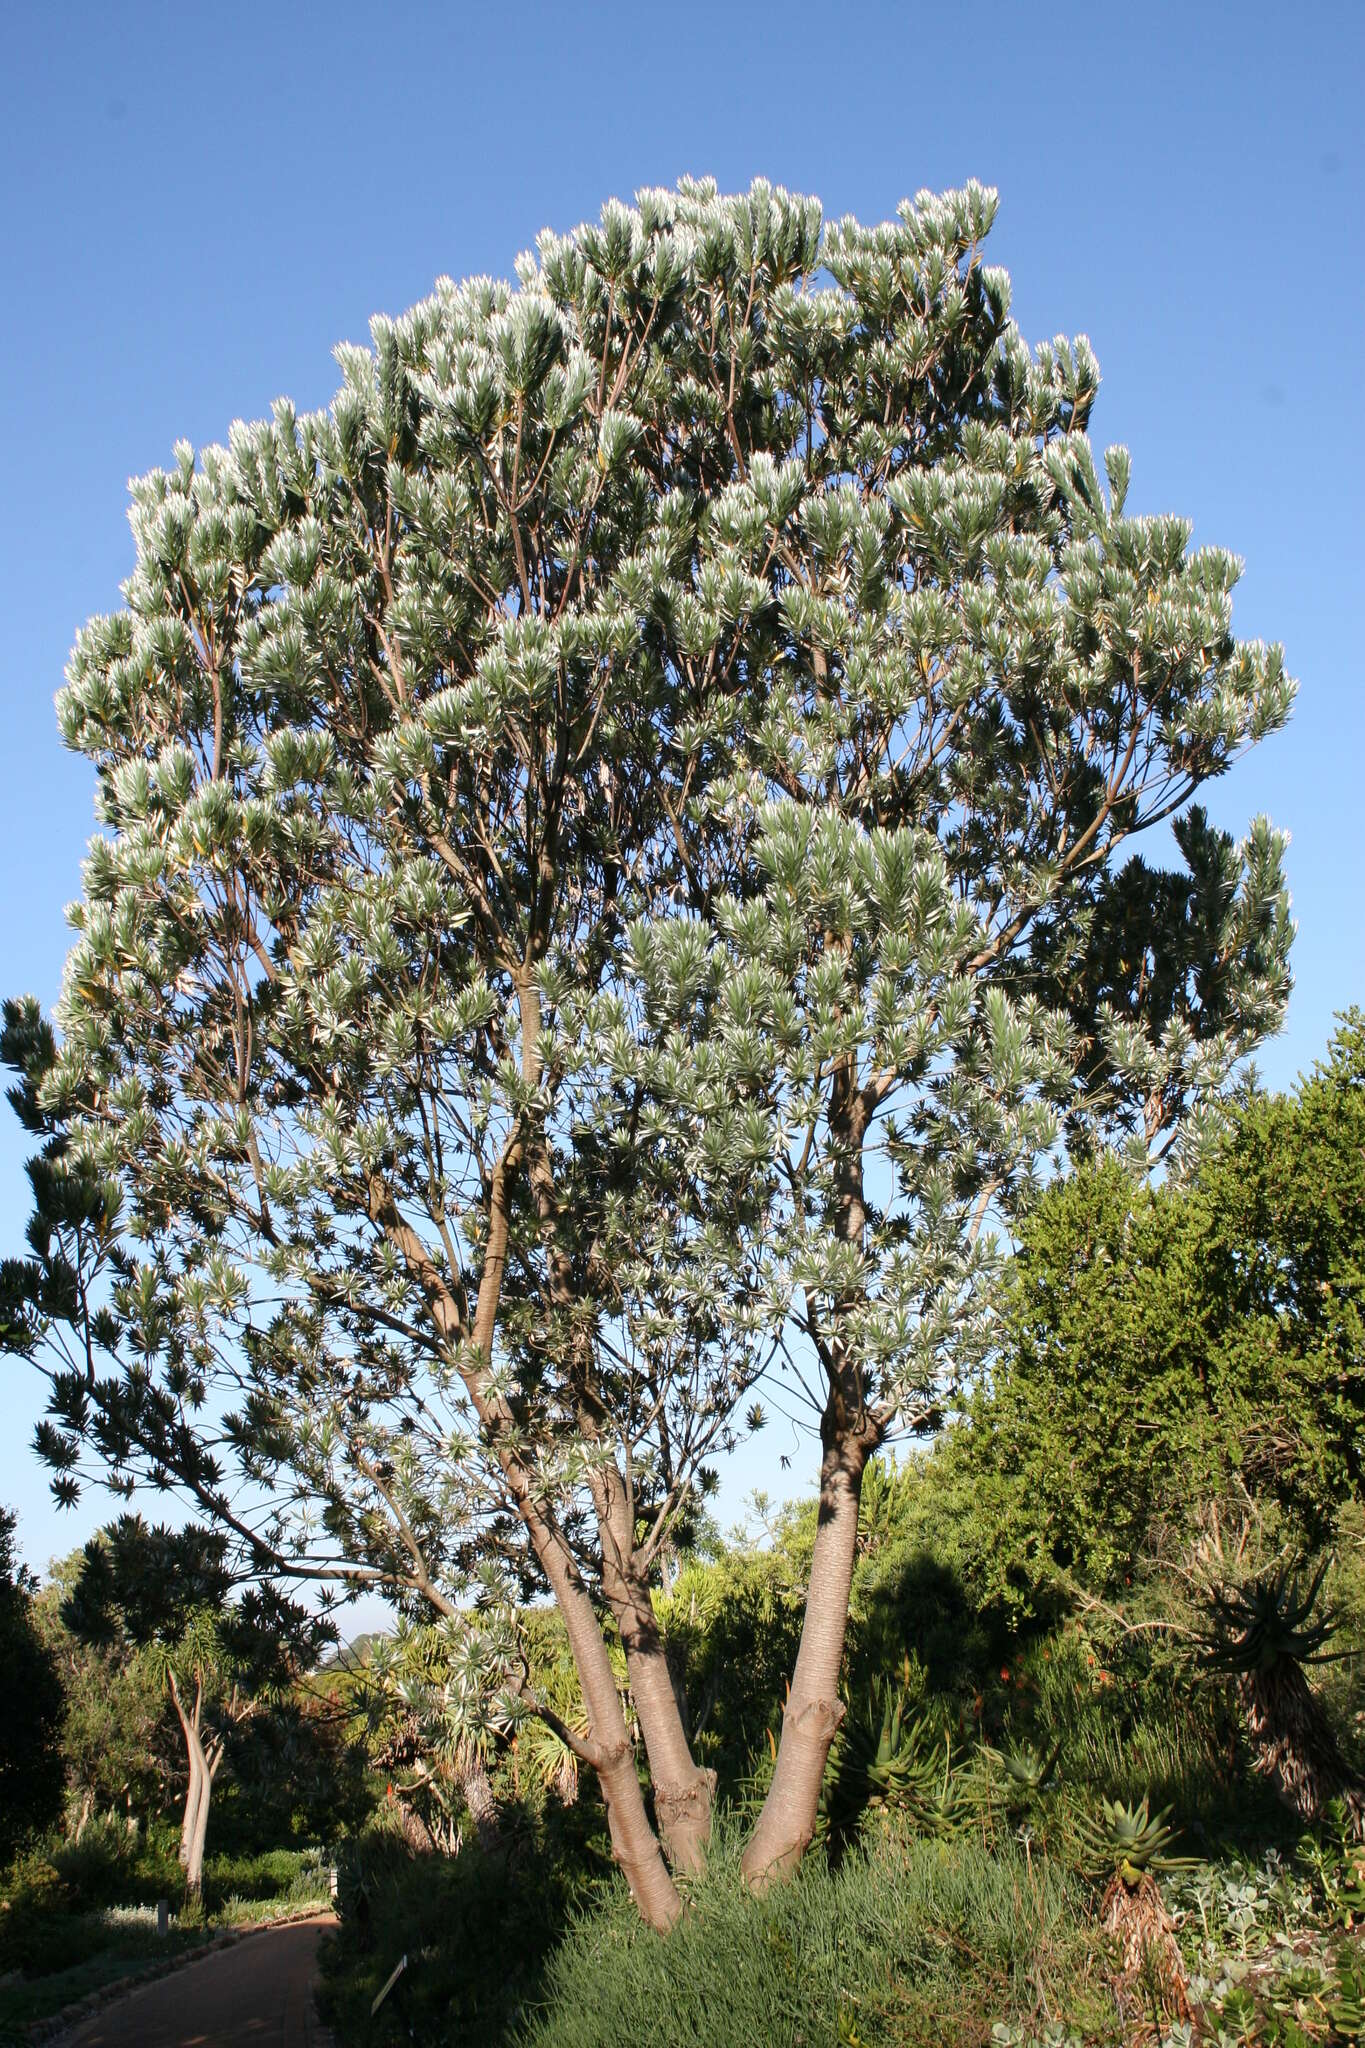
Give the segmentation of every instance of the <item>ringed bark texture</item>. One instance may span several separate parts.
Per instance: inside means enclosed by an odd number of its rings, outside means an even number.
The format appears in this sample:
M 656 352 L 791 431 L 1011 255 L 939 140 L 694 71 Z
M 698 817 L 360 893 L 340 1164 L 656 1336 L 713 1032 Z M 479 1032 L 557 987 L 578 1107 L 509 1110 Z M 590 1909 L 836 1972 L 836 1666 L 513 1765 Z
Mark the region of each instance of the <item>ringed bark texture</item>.
M 1283 1660 L 1272 1669 L 1242 1675 L 1237 1686 L 1255 1756 L 1254 1768 L 1269 1779 L 1287 1805 L 1306 1823 L 1317 1823 L 1332 1799 L 1341 1798 L 1356 1840 L 1365 1840 L 1365 1790 L 1343 1755 L 1320 1699 L 1312 1690 L 1302 1669 L 1290 1660 Z

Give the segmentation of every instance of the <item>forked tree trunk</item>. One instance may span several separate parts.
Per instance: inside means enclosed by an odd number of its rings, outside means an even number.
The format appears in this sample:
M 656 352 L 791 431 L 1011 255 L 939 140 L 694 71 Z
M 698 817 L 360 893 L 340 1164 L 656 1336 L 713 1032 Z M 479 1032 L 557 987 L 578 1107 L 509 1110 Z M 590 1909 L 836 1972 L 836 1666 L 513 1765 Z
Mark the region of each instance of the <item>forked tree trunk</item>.
M 635 1759 L 602 1631 L 573 1559 L 532 1498 L 520 1465 L 510 1461 L 503 1467 L 565 1623 L 589 1725 L 591 1743 L 584 1759 L 596 1770 L 606 1807 L 612 1850 L 644 1920 L 659 1932 L 668 1931 L 683 1908 L 648 1816 L 636 1771 Z
M 202 1892 L 202 1870 L 212 1786 L 224 1753 L 221 1735 L 213 1737 L 206 1748 L 202 1736 L 203 1680 L 201 1671 L 196 1671 L 196 1692 L 192 1710 L 186 1710 L 173 1672 L 168 1673 L 169 1689 L 186 1747 L 188 1784 L 178 1859 L 185 1871 L 186 1893 L 196 1899 Z
M 773 1779 L 741 1863 L 747 1881 L 758 1891 L 795 1871 L 815 1831 L 822 1783 L 830 1749 L 846 1710 L 838 1692 L 855 1558 L 862 1478 L 877 1435 L 868 1424 L 857 1430 L 839 1427 L 832 1412 L 837 1402 L 832 1394 L 822 1419 L 823 1450 L 818 1518 L 802 1632 L 783 1721 Z
M 212 1788 L 222 1756 L 222 1742 L 215 1742 L 206 1752 L 201 1748 L 200 1771 L 200 1795 L 194 1818 L 194 1826 L 186 1872 L 186 1894 L 197 1899 L 202 1895 L 203 1865 Z
M 188 1872 L 197 1825 L 199 1807 L 203 1793 L 204 1755 L 199 1736 L 199 1725 L 202 1709 L 202 1679 L 197 1677 L 195 1702 L 192 1711 L 186 1710 L 173 1670 L 168 1675 L 168 1686 L 185 1745 L 187 1765 L 187 1788 L 178 1856 L 181 1867 Z
M 187 1759 L 189 1775 L 178 1856 L 182 1869 L 188 1871 L 201 1796 L 202 1776 L 201 1750 L 196 1740 L 186 1728 Z
M 461 1347 L 461 1376 L 487 1441 L 493 1448 L 515 1505 L 566 1625 L 591 1737 L 578 1753 L 599 1774 L 613 1850 L 643 1919 L 660 1932 L 672 1927 L 683 1907 L 650 1822 L 636 1773 L 634 1756 L 601 1627 L 568 1544 L 512 1445 L 513 1418 L 504 1399 L 488 1385 L 509 1237 L 511 1202 L 509 1176 L 519 1147 L 513 1144 L 493 1170 L 489 1199 L 489 1226 L 472 1327 L 468 1325 L 444 1275 L 417 1234 L 403 1218 L 387 1185 L 377 1176 L 370 1185 L 370 1211 L 424 1292 L 441 1338 Z M 539 1081 L 539 1001 L 533 978 L 518 983 L 523 1019 L 523 1075 L 532 1086 Z M 424 1591 L 438 1598 L 422 1566 Z M 412 1549 L 420 1562 L 420 1548 L 413 1537 Z
M 691 1752 L 676 1691 L 650 1602 L 647 1621 L 628 1639 L 623 1628 L 628 1674 L 650 1767 L 656 1817 L 662 1842 L 674 1869 L 693 1875 L 704 1869 L 710 1840 L 716 1772 L 698 1767 Z
M 660 1836 L 673 1868 L 696 1873 L 703 1867 L 709 1837 L 714 1774 L 698 1769 L 693 1758 L 657 1626 L 647 1577 L 638 1560 L 632 1504 L 615 1457 L 604 1458 L 592 1484 L 602 1557 L 602 1591 L 620 1632 L 630 1683 L 648 1758 Z M 556 1240 L 558 1206 L 552 1162 L 541 1131 L 528 1142 L 526 1157 L 529 1182 L 548 1251 L 550 1294 L 556 1306 L 571 1316 L 579 1306 L 572 1264 Z M 523 1034 L 523 1071 L 528 1079 L 540 1079 L 541 1000 L 533 976 L 518 980 L 518 1005 Z M 579 1378 L 579 1420 L 586 1439 L 601 1447 L 600 1413 L 588 1371 Z

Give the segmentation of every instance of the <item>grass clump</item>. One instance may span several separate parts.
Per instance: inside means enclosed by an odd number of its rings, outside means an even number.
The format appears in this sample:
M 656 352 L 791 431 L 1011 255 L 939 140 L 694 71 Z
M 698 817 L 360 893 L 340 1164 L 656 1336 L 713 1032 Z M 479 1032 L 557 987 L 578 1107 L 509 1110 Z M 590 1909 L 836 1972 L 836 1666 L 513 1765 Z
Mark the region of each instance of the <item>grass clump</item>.
M 626 2039 L 638 2048 L 795 2048 L 803 2043 L 968 2043 L 981 2039 L 980 2014 L 1036 2013 L 1050 1974 L 1081 1978 L 1089 1938 L 1081 1929 L 1074 1883 L 1049 1862 L 1012 1848 L 992 1853 L 971 1836 L 940 1842 L 887 1828 L 834 1864 L 814 1853 L 793 1880 L 755 1899 L 740 1877 L 738 1833 L 723 1833 L 706 1876 L 689 1888 L 689 1912 L 664 1941 L 642 1929 L 628 1902 L 616 1895 L 578 1916 L 547 1964 L 541 2000 L 516 2038 L 519 2048 L 609 2048 Z

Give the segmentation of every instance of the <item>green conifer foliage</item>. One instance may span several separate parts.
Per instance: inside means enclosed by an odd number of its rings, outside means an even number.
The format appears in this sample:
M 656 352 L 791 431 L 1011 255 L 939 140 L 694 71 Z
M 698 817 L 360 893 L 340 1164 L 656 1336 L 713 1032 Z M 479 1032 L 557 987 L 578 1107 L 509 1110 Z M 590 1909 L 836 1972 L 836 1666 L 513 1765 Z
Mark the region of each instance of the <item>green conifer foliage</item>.
M 981 260 L 996 197 L 973 184 L 868 229 L 762 183 L 736 198 L 690 181 L 539 244 L 515 283 L 441 281 L 431 299 L 338 354 L 344 384 L 326 414 L 275 413 L 133 485 L 134 567 L 121 609 L 80 634 L 59 708 L 65 740 L 95 763 L 105 835 L 92 845 L 53 1045 L 30 1010 L 9 1016 L 49 1212 L 17 1296 L 48 1293 L 43 1321 L 16 1310 L 17 1342 L 74 1331 L 43 1444 L 69 1489 L 85 1464 L 172 1477 L 262 1565 L 459 1613 L 480 1573 L 548 1582 L 566 1620 L 590 1731 L 573 1745 L 604 1785 L 618 1855 L 647 1917 L 667 1925 L 679 1903 L 643 1808 L 598 1613 L 620 1629 L 669 1857 L 694 1868 L 705 1844 L 710 1787 L 693 1762 L 652 1614 L 651 1579 L 793 1312 L 825 1377 L 821 1532 L 783 1749 L 750 1874 L 790 1868 L 809 1834 L 831 1734 L 861 1472 L 870 1450 L 971 1357 L 991 1210 L 1008 1210 L 1057 1136 L 1160 1150 L 1280 1012 L 1289 932 L 1276 834 L 1257 824 L 1240 847 L 1211 830 L 1190 799 L 1290 708 L 1280 652 L 1232 639 L 1233 558 L 1191 545 L 1185 521 L 1125 517 L 1128 456 L 1085 439 L 1099 373 L 1083 340 L 1029 351 L 1009 320 L 1009 280 Z M 1176 869 L 1150 867 L 1129 842 L 1171 820 Z M 69 1278 L 103 1259 L 108 1297 Z

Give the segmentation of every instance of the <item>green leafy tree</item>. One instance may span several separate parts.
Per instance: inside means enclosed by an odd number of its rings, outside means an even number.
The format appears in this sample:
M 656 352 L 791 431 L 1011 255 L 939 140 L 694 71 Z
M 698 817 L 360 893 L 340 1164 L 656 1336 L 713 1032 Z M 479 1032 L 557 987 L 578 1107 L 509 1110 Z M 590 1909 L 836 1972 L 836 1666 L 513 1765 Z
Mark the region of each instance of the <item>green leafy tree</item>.
M 991 1214 L 1008 1212 L 1059 1135 L 1079 1150 L 1118 1137 L 1154 1156 L 1208 1101 L 1283 1004 L 1289 931 L 1276 835 L 1260 824 L 1236 847 L 1191 804 L 1199 787 L 1289 711 L 1280 653 L 1231 637 L 1232 557 L 1190 547 L 1186 522 L 1126 518 L 1127 453 L 1108 451 L 1106 495 L 1084 434 L 1098 375 L 1083 342 L 1029 351 L 1008 318 L 1009 280 L 981 259 L 996 199 L 974 184 L 868 229 L 761 183 L 737 199 L 690 181 L 537 247 L 516 283 L 451 285 L 340 357 L 345 383 L 328 414 L 275 416 L 134 485 L 135 566 L 121 611 L 84 629 L 60 704 L 64 738 L 96 764 L 104 836 L 91 849 L 55 1039 L 30 1007 L 8 1013 L 21 1111 L 42 1140 L 31 1260 L 9 1272 L 11 1341 L 50 1369 L 53 1402 L 41 1444 L 68 1495 L 87 1469 L 184 1488 L 257 1570 L 390 1590 L 451 1620 L 539 1581 L 554 1593 L 573 1653 L 588 1730 L 562 1732 L 603 1786 L 615 1851 L 646 1918 L 665 1927 L 681 1905 L 642 1798 L 601 1617 L 620 1634 L 669 1860 L 697 1867 L 711 1802 L 660 1641 L 651 1590 L 791 1317 L 821 1380 L 822 1499 L 807 1612 L 772 1790 L 747 1860 L 756 1881 L 793 1866 L 811 1832 L 831 1737 L 863 1466 L 888 1431 L 927 1414 L 980 1345 Z M 1130 842 L 1169 821 L 1180 864 L 1154 869 Z M 555 1719 L 521 1669 L 516 1709 Z
M 5 1674 L 0 1690 L 0 1862 L 6 1862 L 26 1836 L 56 1820 L 62 1806 L 63 1778 L 60 1739 L 64 1703 L 59 1670 L 32 1612 L 36 1587 L 14 1553 L 16 1517 L 10 1510 L 0 1510 L 0 1669 Z
M 465 1706 L 464 1636 L 458 1631 L 453 1640 L 441 1625 L 418 1627 L 401 1624 L 394 1637 L 375 1640 L 357 1677 L 355 1699 L 358 1712 L 363 1714 L 370 1758 L 388 1777 L 388 1792 L 425 1846 L 451 1854 L 460 1847 L 464 1815 L 472 1821 L 481 1848 L 493 1854 L 501 1845 L 501 1831 L 496 1799 L 487 1771 L 495 1730 L 486 1726 L 473 1733 Z
M 53 1564 L 33 1608 L 35 1622 L 60 1674 L 64 1701 L 61 1737 L 69 1827 L 77 1841 L 97 1814 L 112 1813 L 138 1823 L 161 1811 L 167 1802 L 177 1757 L 165 1738 L 166 1685 L 151 1653 L 124 1642 L 91 1642 L 64 1625 L 61 1610 L 80 1577 L 85 1553 L 79 1550 Z
M 1330 1540 L 1341 1504 L 1365 1491 L 1362 1426 L 1365 1421 L 1365 1014 L 1354 1008 L 1341 1016 L 1326 1055 L 1291 1093 L 1252 1092 L 1239 1107 L 1226 1136 L 1200 1168 L 1187 1211 L 1210 1368 L 1224 1385 L 1235 1378 L 1242 1388 L 1246 1432 L 1239 1466 L 1249 1489 L 1280 1502 L 1308 1544 Z
M 567 1806 L 578 1798 L 578 1761 L 570 1739 L 587 1731 L 575 1669 L 561 1623 L 552 1610 L 535 1609 L 518 1618 L 516 1627 L 475 1635 L 446 1621 L 416 1627 L 401 1621 L 395 1634 L 371 1641 L 350 1685 L 354 1711 L 362 1719 L 371 1760 L 389 1776 L 389 1797 L 399 1805 L 408 1831 L 428 1846 L 452 1853 L 460 1846 L 466 1815 L 482 1848 L 491 1854 L 503 1848 L 500 1806 L 506 1794 L 516 1801 L 548 1795 Z M 523 1665 L 543 1713 L 487 1712 L 486 1662 L 502 1655 Z M 613 1659 L 619 1687 L 624 1691 L 624 1660 L 614 1644 Z
M 1143 1187 L 1114 1163 L 1051 1186 L 1024 1227 L 1011 1277 L 994 1379 L 944 1449 L 945 1478 L 971 1505 L 980 1591 L 1011 1603 L 1031 1600 L 1049 1581 L 1114 1595 L 1153 1556 L 1164 1525 L 1187 1529 L 1195 1505 L 1248 1506 L 1294 1549 L 1329 1545 L 1343 1504 L 1361 1495 L 1360 1433 L 1365 1391 L 1361 1322 L 1365 1256 L 1365 1029 L 1357 1011 L 1344 1016 L 1326 1056 L 1291 1094 L 1246 1093 L 1189 1180 Z
M 62 1606 L 62 1620 L 73 1633 L 124 1658 L 130 1650 L 143 1651 L 170 1701 L 183 1742 L 186 1786 L 179 1853 L 189 1897 L 201 1894 L 205 1844 L 213 1790 L 234 1732 L 258 1715 L 267 1695 L 285 1686 L 326 1637 L 325 1624 L 267 1589 L 248 1587 L 234 1600 L 223 1534 L 191 1526 L 178 1531 L 148 1526 L 137 1517 L 127 1515 L 85 1545 L 81 1570 Z

